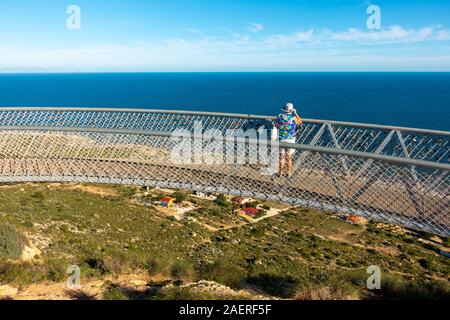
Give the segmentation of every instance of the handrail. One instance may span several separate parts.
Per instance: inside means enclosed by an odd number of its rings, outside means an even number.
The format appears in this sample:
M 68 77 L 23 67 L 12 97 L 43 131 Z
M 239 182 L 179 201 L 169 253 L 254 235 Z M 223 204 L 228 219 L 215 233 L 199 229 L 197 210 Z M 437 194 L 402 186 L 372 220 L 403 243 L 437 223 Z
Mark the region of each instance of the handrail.
M 93 112 L 127 112 L 150 113 L 170 114 L 187 115 L 209 116 L 242 118 L 246 119 L 265 120 L 273 121 L 276 117 L 272 116 L 245 114 L 226 113 L 178 110 L 173 110 L 134 108 L 130 109 L 124 108 L 97 108 L 61 107 L 0 107 L 0 112 L 9 111 L 70 111 Z M 398 130 L 408 132 L 413 132 L 425 134 L 433 134 L 437 135 L 450 136 L 450 131 L 434 130 L 428 129 L 394 126 L 352 122 L 304 118 L 303 121 L 311 123 L 322 123 L 346 126 L 351 126 L 357 128 L 372 128 L 388 130 Z

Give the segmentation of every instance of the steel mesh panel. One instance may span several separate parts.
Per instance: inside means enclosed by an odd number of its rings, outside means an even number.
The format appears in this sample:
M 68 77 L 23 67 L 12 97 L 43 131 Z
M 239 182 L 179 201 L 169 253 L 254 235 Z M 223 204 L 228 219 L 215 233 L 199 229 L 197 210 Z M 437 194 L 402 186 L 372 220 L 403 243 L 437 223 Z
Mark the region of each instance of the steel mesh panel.
M 257 117 L 236 115 L 158 111 L 132 110 L 128 111 L 109 109 L 80 109 L 48 108 L 44 109 L 22 108 L 10 109 L 0 108 L 0 127 L 17 126 L 61 127 L 109 129 L 117 129 L 171 132 L 179 128 L 192 129 L 196 122 L 201 122 L 204 130 L 215 129 L 224 132 L 229 129 L 272 128 L 274 117 Z M 303 144 L 380 154 L 444 163 L 449 163 L 450 145 L 450 133 L 436 131 L 363 125 L 324 121 L 305 120 L 304 127 L 299 131 L 297 142 Z
M 448 166 L 449 133 L 397 128 L 355 126 L 313 121 L 306 121 L 297 140 L 300 145 L 326 147 L 330 152 L 313 149 L 298 149 L 293 156 L 294 169 L 293 176 L 289 179 L 268 175 L 258 156 L 260 147 L 250 143 L 232 142 L 233 151 L 244 149 L 246 159 L 229 163 L 195 163 L 195 154 L 183 163 L 175 163 L 171 157 L 171 150 L 180 142 L 159 132 L 171 132 L 177 129 L 192 129 L 200 121 L 204 130 L 214 129 L 224 133 L 227 129 L 270 128 L 273 120 L 238 116 L 166 113 L 162 112 L 36 109 L 30 110 L 0 109 L 0 182 L 45 181 L 62 181 L 145 185 L 234 194 L 286 202 L 341 213 L 354 213 L 368 218 L 448 236 L 450 232 L 449 203 L 449 190 L 450 180 Z M 438 168 L 421 163 L 387 161 L 354 153 L 333 153 L 332 150 L 362 151 L 366 154 L 388 155 L 392 158 L 424 160 L 442 165 Z M 191 144 L 206 149 L 209 142 L 193 138 Z M 226 154 L 208 150 L 206 156 L 223 158 Z M 270 144 L 267 149 L 270 155 Z

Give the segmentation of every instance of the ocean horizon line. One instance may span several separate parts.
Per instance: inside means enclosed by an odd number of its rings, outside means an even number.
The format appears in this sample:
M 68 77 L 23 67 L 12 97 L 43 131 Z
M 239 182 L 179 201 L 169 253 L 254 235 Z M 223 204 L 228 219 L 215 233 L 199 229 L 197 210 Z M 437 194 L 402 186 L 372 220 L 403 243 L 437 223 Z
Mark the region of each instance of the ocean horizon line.
M 4 72 L 0 71 L 0 75 L 36 75 L 43 74 L 41 75 L 54 74 L 302 74 L 321 73 L 348 74 L 375 73 L 406 74 L 425 74 L 429 73 L 436 74 L 446 74 L 450 73 L 450 70 L 446 71 L 438 71 L 434 70 L 426 71 L 393 71 L 389 70 L 385 71 L 357 70 L 359 71 L 47 71 L 29 72 L 25 71 L 11 72 Z
M 450 82 L 450 73 L 420 72 L 248 72 L 164 72 L 137 73 L 129 72 L 111 73 L 94 72 L 92 73 L 28 73 L 0 74 L 0 86 L 2 90 L 2 105 L 11 107 L 30 106 L 64 107 L 77 106 L 85 106 L 111 108 L 150 108 L 191 110 L 247 114 L 276 114 L 286 102 L 293 102 L 305 118 L 377 124 L 450 131 L 448 121 L 442 121 L 448 117 L 448 98 L 450 94 L 447 89 Z

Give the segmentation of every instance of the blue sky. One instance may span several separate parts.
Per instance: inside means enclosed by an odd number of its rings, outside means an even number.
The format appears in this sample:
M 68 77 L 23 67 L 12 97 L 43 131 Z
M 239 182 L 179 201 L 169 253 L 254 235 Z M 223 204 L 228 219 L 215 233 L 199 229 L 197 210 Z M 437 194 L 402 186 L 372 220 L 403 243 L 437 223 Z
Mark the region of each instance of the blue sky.
M 91 72 L 130 71 L 450 71 L 450 1 L 403 0 L 375 1 L 353 0 L 331 1 L 269 0 L 22 0 L 2 0 L 0 4 L 0 72 Z M 368 16 L 366 9 L 373 3 L 381 8 L 381 30 L 368 30 L 366 23 Z M 81 30 L 69 30 L 65 24 L 69 15 L 65 12 L 69 5 L 77 5 L 81 10 Z

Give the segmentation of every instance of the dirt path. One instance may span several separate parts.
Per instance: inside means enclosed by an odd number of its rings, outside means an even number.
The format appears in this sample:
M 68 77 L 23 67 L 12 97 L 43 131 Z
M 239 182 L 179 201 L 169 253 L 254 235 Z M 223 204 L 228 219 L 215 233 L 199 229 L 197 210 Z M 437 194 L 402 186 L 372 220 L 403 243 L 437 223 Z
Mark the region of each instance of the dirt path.
M 271 208 L 267 213 L 267 214 L 262 217 L 246 222 L 237 225 L 231 226 L 226 227 L 219 230 L 226 230 L 243 227 L 244 226 L 258 223 L 266 219 L 274 217 L 294 208 L 295 208 L 295 206 L 284 209 L 277 209 Z

